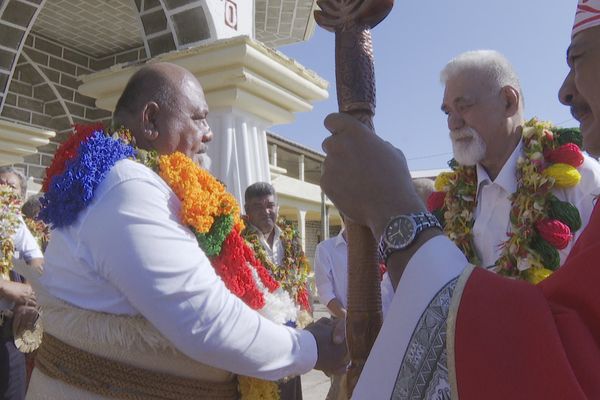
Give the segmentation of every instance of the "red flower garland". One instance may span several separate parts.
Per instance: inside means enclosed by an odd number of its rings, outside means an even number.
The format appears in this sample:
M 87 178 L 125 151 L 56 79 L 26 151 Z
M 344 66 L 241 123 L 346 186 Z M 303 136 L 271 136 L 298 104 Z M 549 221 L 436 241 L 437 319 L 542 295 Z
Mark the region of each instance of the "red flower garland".
M 296 298 L 296 303 L 300 305 L 301 309 L 306 310 L 311 310 L 311 308 L 309 300 L 308 292 L 305 287 L 301 287 L 297 293 Z
M 280 286 L 270 276 L 266 270 L 256 259 L 253 255 L 251 250 L 236 230 L 232 230 L 228 237 L 224 241 L 222 250 L 220 255 L 214 258 L 211 262 L 216 272 L 222 279 L 226 286 L 231 292 L 244 301 L 247 305 L 256 310 L 264 307 L 265 303 L 264 297 L 256 285 L 252 276 L 251 268 L 248 263 L 252 264 L 256 269 L 260 279 L 267 289 L 272 292 Z

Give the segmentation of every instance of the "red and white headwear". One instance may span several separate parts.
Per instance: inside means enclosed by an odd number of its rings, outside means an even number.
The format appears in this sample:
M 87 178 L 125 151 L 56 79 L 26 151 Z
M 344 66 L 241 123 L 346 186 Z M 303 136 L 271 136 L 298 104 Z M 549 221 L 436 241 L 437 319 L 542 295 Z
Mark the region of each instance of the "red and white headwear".
M 600 0 L 579 0 L 576 13 L 575 20 L 572 32 L 572 37 L 583 30 L 590 28 L 594 26 L 600 25 Z

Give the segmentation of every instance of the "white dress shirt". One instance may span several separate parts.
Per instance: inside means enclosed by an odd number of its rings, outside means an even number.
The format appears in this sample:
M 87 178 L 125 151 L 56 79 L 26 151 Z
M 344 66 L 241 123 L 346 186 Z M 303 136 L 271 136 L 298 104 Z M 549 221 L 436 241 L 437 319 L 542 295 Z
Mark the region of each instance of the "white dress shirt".
M 15 249 L 14 257 L 17 259 L 21 259 L 28 262 L 35 258 L 43 258 L 43 254 L 35 238 L 30 232 L 22 218 L 23 217 L 19 217 L 20 223 L 13 237 L 13 241 Z
M 252 310 L 230 292 L 217 275 L 189 229 L 179 223 L 180 201 L 162 179 L 151 170 L 131 160 L 120 160 L 110 171 L 97 189 L 93 201 L 79 216 L 76 222 L 68 227 L 54 230 L 46 252 L 45 272 L 39 281 L 51 295 L 81 308 L 113 314 L 142 315 L 183 353 L 199 362 L 236 373 L 271 380 L 304 373 L 312 369 L 317 359 L 316 343 L 312 334 L 275 324 Z
M 343 230 L 335 237 L 323 241 L 317 245 L 314 264 L 315 280 L 321 304 L 327 306 L 330 301 L 335 298 L 339 300 L 343 307 L 347 309 L 348 277 L 348 248 L 346 240 L 342 236 Z M 392 283 L 387 272 L 383 276 L 380 286 L 382 299 L 382 308 L 384 317 L 394 294 Z
M 500 256 L 502 250 L 500 246 L 507 238 L 507 233 L 510 228 L 510 213 L 511 205 L 509 197 L 516 191 L 517 187 L 516 175 L 518 158 L 522 155 L 523 145 L 520 141 L 518 145 L 502 168 L 496 179 L 492 183 L 484 168 L 479 163 L 477 167 L 478 189 L 473 230 L 474 243 L 481 260 L 481 265 L 487 267 L 492 266 Z M 600 180 L 600 163 L 585 155 L 584 163 L 578 169 L 582 178 L 578 185 L 569 189 L 554 189 L 553 193 L 558 199 L 569 202 L 579 209 L 582 222 L 582 228 L 575 232 L 575 237 L 565 249 L 559 250 L 561 265 L 563 264 L 575 241 L 588 222 L 593 210 L 595 196 L 599 194 Z
M 343 236 L 343 230 L 337 236 L 323 241 L 318 244 L 316 248 L 314 265 L 315 281 L 319 297 L 321 304 L 327 306 L 331 300 L 336 299 L 341 303 L 344 308 L 347 308 L 348 265 L 347 255 L 348 249 L 346 241 Z

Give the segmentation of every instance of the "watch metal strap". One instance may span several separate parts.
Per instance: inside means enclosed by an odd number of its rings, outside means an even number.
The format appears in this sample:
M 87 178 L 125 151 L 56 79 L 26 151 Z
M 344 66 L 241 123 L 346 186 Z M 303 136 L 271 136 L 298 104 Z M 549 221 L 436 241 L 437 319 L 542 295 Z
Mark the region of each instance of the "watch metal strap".
M 423 211 L 406 215 L 412 218 L 415 222 L 416 226 L 415 239 L 419 233 L 425 229 L 435 227 L 443 229 L 437 218 L 432 213 L 427 211 Z M 387 246 L 382 236 L 379 242 L 378 250 L 380 258 L 382 262 L 386 262 L 388 257 L 394 252 L 402 249 L 391 248 Z M 400 216 L 396 216 L 392 218 L 389 220 L 392 221 Z

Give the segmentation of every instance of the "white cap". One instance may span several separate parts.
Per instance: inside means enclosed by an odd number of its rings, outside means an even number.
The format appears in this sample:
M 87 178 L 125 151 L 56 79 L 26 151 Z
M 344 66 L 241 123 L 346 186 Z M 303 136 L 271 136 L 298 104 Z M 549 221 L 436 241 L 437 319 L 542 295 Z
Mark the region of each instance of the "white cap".
M 579 0 L 577 7 L 574 24 L 572 32 L 572 38 L 578 33 L 584 30 L 595 26 L 600 25 L 600 0 Z

